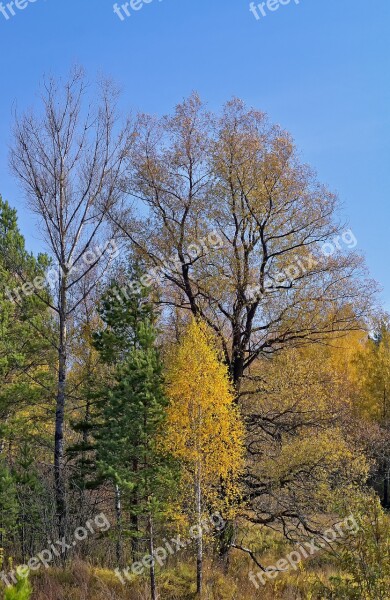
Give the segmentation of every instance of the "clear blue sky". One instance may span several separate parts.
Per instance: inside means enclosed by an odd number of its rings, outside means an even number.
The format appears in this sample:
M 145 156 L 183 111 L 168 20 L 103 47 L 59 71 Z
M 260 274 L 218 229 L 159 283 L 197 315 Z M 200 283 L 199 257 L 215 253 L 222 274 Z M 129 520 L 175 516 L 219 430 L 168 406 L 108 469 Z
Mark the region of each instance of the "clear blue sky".
M 19 209 L 22 229 L 30 249 L 37 250 L 41 247 L 34 221 L 25 211 L 22 194 L 10 175 L 7 164 L 7 146 L 10 140 L 12 106 L 16 103 L 21 110 L 35 102 L 37 87 L 43 73 L 66 74 L 73 63 L 82 63 L 91 78 L 98 72 L 110 73 L 123 87 L 125 107 L 163 114 L 193 90 L 197 90 L 213 109 L 234 95 L 269 113 L 270 117 L 292 132 L 305 160 L 318 170 L 319 178 L 339 193 L 361 250 L 366 256 L 372 274 L 384 287 L 383 300 L 390 309 L 390 234 L 390 69 L 389 58 L 390 0 L 301 0 L 279 8 L 258 20 L 250 13 L 248 0 L 152 0 L 122 22 L 114 13 L 112 0 L 36 0 L 7 20 L 0 12 L 1 77 L 0 110 L 0 193 Z

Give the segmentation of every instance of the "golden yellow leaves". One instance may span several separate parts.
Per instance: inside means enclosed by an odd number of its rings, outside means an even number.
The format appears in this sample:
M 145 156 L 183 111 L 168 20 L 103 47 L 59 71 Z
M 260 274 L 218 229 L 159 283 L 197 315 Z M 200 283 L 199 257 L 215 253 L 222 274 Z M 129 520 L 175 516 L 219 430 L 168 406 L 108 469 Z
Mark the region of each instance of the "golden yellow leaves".
M 218 351 L 211 333 L 204 324 L 193 319 L 180 343 L 171 357 L 167 375 L 167 392 L 170 402 L 168 410 L 168 424 L 164 444 L 167 450 L 182 463 L 184 470 L 191 479 L 200 470 L 203 495 L 214 502 L 216 498 L 215 490 L 223 481 L 226 489 L 237 491 L 235 484 L 243 466 L 243 448 L 244 430 L 238 410 L 234 403 L 234 396 L 226 366 L 219 361 Z

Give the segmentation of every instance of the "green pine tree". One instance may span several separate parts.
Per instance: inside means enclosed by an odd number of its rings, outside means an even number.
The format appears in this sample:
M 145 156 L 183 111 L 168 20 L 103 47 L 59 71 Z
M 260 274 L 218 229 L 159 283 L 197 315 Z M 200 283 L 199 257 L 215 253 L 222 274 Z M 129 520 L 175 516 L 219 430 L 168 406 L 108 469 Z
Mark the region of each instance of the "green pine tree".
M 33 556 L 39 548 L 46 543 L 45 534 L 45 525 L 42 516 L 42 506 L 48 499 L 46 495 L 39 471 L 36 462 L 36 453 L 34 447 L 27 442 L 21 445 L 15 457 L 14 470 L 14 476 L 16 484 L 19 509 L 18 524 L 21 554 L 20 556 L 22 563 L 25 563 L 29 556 Z
M 41 254 L 36 258 L 25 249 L 25 241 L 18 228 L 16 211 L 0 197 L 0 453 L 6 438 L 25 439 L 31 428 L 27 422 L 19 422 L 16 429 L 12 417 L 20 409 L 33 406 L 36 402 L 42 404 L 43 399 L 51 400 L 49 392 L 53 374 L 52 369 L 49 365 L 54 363 L 52 356 L 53 349 L 50 342 L 52 322 L 46 306 L 34 293 L 25 294 L 22 290 L 23 282 L 32 282 L 38 277 L 43 278 L 49 265 L 47 257 Z M 41 294 L 48 299 L 49 289 L 41 289 Z
M 81 490 L 96 489 L 104 482 L 105 478 L 97 468 L 96 459 L 96 434 L 102 414 L 102 408 L 106 402 L 109 391 L 118 383 L 118 370 L 136 343 L 136 333 L 138 324 L 147 319 L 153 322 L 154 318 L 152 305 L 148 301 L 147 291 L 143 288 L 136 294 L 123 295 L 117 291 L 124 284 L 112 281 L 102 298 L 99 309 L 99 313 L 103 326 L 93 334 L 93 346 L 99 353 L 101 360 L 101 369 L 96 373 L 88 373 L 80 392 L 88 408 L 81 417 L 74 419 L 71 423 L 73 430 L 79 436 L 77 441 L 68 447 L 67 454 L 72 458 L 76 468 L 71 483 L 75 487 Z M 138 280 L 142 273 L 141 267 L 137 265 L 128 270 L 121 278 L 125 281 Z
M 0 460 L 0 547 L 2 550 L 3 561 L 7 544 L 13 539 L 17 529 L 18 515 L 19 507 L 15 479 L 4 459 Z
M 36 532 L 39 522 L 37 518 L 37 497 L 19 476 L 23 470 L 23 452 L 16 449 L 30 441 L 35 463 L 47 437 L 43 420 L 38 423 L 37 416 L 47 415 L 51 399 L 50 389 L 53 373 L 52 347 L 50 341 L 52 322 L 45 303 L 33 293 L 23 293 L 22 286 L 40 277 L 44 284 L 42 296 L 49 297 L 49 291 L 45 286 L 44 276 L 49 264 L 47 257 L 43 255 L 36 257 L 26 250 L 24 239 L 19 230 L 16 211 L 0 197 L 0 546 L 4 546 L 4 554 L 8 553 L 17 532 L 21 535 L 22 540 Z M 8 457 L 12 457 L 12 472 L 8 465 Z M 31 480 L 31 464 L 28 474 Z
M 151 554 L 154 542 L 153 530 L 154 524 L 166 511 L 169 494 L 174 484 L 176 473 L 171 459 L 163 454 L 158 447 L 157 438 L 162 429 L 166 416 L 167 400 L 163 391 L 163 381 L 162 364 L 156 344 L 157 333 L 155 328 L 153 310 L 144 292 L 140 292 L 122 301 L 112 295 L 106 297 L 103 307 L 102 316 L 105 326 L 96 339 L 102 358 L 111 364 L 115 364 L 114 385 L 107 386 L 100 418 L 100 425 L 96 433 L 98 465 L 106 477 L 110 478 L 121 492 L 124 506 L 129 514 L 132 525 L 129 533 L 134 537 L 147 534 Z M 156 598 L 156 591 L 154 567 L 150 568 L 152 598 Z

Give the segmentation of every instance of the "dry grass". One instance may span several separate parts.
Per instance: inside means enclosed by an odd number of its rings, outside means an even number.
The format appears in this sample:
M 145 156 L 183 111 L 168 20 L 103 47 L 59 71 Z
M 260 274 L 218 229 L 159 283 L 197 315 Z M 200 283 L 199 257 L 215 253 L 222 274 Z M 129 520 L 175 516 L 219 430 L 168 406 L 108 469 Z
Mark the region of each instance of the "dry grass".
M 75 562 L 67 570 L 52 569 L 35 574 L 32 578 L 34 592 L 31 600 L 150 600 L 147 579 L 138 578 L 134 582 L 122 585 L 113 572 L 107 569 L 99 569 L 82 562 Z M 264 600 L 319 600 L 309 592 L 309 582 L 316 576 L 312 573 L 296 572 L 284 575 L 257 590 L 249 581 L 248 574 L 251 565 L 240 556 L 233 558 L 228 574 L 221 567 L 212 562 L 206 563 L 205 574 L 205 587 L 202 600 L 253 600 L 258 597 Z M 192 565 L 180 564 L 175 567 L 162 570 L 158 577 L 160 600 L 193 600 L 197 598 L 194 585 L 195 573 Z

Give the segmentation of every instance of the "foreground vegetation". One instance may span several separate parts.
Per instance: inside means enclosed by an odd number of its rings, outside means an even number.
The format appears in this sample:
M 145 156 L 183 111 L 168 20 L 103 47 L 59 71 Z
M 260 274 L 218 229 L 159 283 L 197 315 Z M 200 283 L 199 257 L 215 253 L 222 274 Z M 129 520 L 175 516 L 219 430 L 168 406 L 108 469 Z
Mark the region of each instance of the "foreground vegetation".
M 253 560 L 248 557 L 243 559 L 242 554 L 233 550 L 228 568 L 210 554 L 204 565 L 204 598 L 219 600 L 250 600 L 255 597 L 286 600 L 308 599 L 313 600 L 334 599 L 387 599 L 389 594 L 390 546 L 389 539 L 390 523 L 376 503 L 371 500 L 368 505 L 371 511 L 359 521 L 359 534 L 343 548 L 313 557 L 274 579 L 268 579 L 264 586 L 254 587 L 247 574 L 253 571 Z M 33 600 L 102 600 L 107 597 L 116 600 L 137 600 L 149 597 L 149 577 L 133 577 L 123 585 L 112 570 L 75 559 L 65 568 L 57 566 L 32 575 Z M 189 600 L 197 598 L 196 587 L 196 569 L 191 551 L 178 557 L 170 558 L 158 574 L 160 600 Z M 282 556 L 287 556 L 294 547 L 281 536 L 265 531 L 261 534 L 252 530 L 250 540 L 266 564 L 274 564 Z M 30 596 L 15 595 L 8 598 L 26 598 Z

